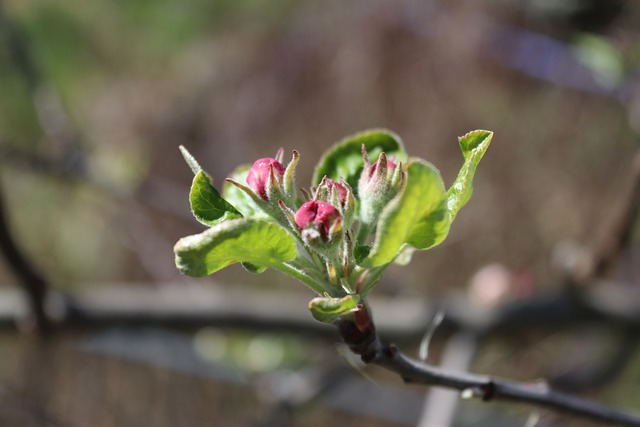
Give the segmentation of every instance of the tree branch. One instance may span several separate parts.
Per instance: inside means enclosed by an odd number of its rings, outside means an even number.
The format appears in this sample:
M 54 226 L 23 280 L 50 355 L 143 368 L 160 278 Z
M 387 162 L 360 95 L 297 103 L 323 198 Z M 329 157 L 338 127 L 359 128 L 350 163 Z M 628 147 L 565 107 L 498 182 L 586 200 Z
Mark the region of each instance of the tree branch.
M 622 200 L 626 201 L 617 214 L 604 238 L 595 254 L 590 273 L 587 279 L 602 277 L 608 272 L 618 259 L 620 253 L 628 244 L 631 237 L 632 231 L 638 219 L 638 214 L 640 211 L 640 150 L 634 158 L 628 180 L 627 189 L 627 196 Z
M 523 403 L 560 411 L 602 422 L 630 426 L 640 426 L 640 414 L 625 412 L 553 389 L 544 382 L 523 383 L 501 378 L 446 370 L 419 362 L 406 356 L 394 345 L 384 345 L 376 332 L 367 308 L 363 306 L 351 319 L 340 318 L 335 324 L 342 338 L 354 353 L 360 355 L 363 362 L 377 365 L 396 373 L 406 382 L 451 388 L 462 392 L 462 396 L 467 398 L 476 397 L 484 401 L 501 400 Z
M 7 264 L 23 287 L 26 294 L 27 294 L 32 313 L 35 319 L 36 327 L 40 333 L 45 333 L 50 330 L 51 324 L 47 316 L 45 309 L 45 301 L 48 286 L 46 281 L 23 254 L 18 245 L 14 239 L 9 226 L 2 190 L 0 189 L 0 253 L 6 259 Z
M 74 127 L 55 88 L 48 83 L 38 63 L 37 58 L 33 55 L 31 46 L 20 23 L 8 13 L 2 1 L 0 0 L 0 34 L 3 38 L 13 64 L 24 82 L 32 105 L 36 113 L 39 126 L 48 139 L 59 152 L 61 164 L 73 175 L 84 175 L 86 168 L 83 150 L 81 146 L 82 138 L 79 131 Z

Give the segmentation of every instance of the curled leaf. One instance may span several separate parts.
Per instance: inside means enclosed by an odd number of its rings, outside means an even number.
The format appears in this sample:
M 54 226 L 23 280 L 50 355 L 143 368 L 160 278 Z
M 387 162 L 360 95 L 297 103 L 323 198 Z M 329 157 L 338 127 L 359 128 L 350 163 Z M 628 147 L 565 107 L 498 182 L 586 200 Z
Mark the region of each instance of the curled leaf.
M 242 262 L 241 264 L 244 269 L 249 272 L 252 273 L 258 274 L 264 272 L 267 268 L 263 266 L 254 265 L 254 264 L 247 262 Z
M 194 179 L 190 190 L 189 199 L 192 212 L 196 219 L 203 224 L 209 226 L 213 226 L 223 221 L 242 217 L 242 214 L 232 205 L 223 198 L 214 187 L 211 177 L 205 172 L 196 160 L 182 144 L 179 148 L 186 162 L 194 173 Z
M 456 179 L 447 192 L 447 208 L 451 216 L 451 220 L 455 219 L 458 212 L 468 201 L 472 194 L 472 183 L 477 166 L 489 146 L 493 136 L 493 132 L 484 130 L 475 130 L 459 138 L 459 143 L 464 159 L 464 163 Z
M 332 323 L 342 315 L 356 310 L 361 300 L 360 295 L 348 295 L 342 298 L 320 297 L 316 297 L 309 302 L 309 309 L 313 317 L 317 320 L 326 323 Z
M 214 226 L 219 223 L 228 220 L 242 217 L 242 214 L 233 206 L 223 198 L 220 195 L 213 185 L 211 179 L 208 174 L 201 169 L 195 176 L 190 191 L 189 198 L 192 212 L 196 219 L 203 224 L 209 226 Z
M 366 152 L 375 160 L 382 151 L 386 153 L 387 157 L 393 157 L 400 161 L 405 161 L 406 155 L 403 144 L 399 136 L 387 129 L 372 129 L 352 135 L 340 141 L 324 154 L 314 171 L 313 184 L 318 185 L 324 176 L 337 181 L 342 177 L 354 189 L 358 188 L 358 183 L 364 164 L 362 154 L 362 146 L 364 145 Z
M 179 240 L 174 247 L 176 267 L 184 274 L 194 277 L 205 276 L 236 262 L 249 263 L 253 269 L 259 271 L 265 267 L 271 267 L 278 268 L 284 263 L 295 258 L 297 254 L 295 240 L 285 229 L 274 223 L 261 220 L 246 218 L 240 218 L 223 222 L 199 234 L 185 237 Z

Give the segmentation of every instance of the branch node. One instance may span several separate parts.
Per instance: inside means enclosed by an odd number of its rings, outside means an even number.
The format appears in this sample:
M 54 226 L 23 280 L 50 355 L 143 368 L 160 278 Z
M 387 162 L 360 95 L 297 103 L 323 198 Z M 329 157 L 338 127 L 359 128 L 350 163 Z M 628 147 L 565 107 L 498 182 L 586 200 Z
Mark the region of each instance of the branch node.
M 488 382 L 463 389 L 461 392 L 461 398 L 467 400 L 471 399 L 478 398 L 485 402 L 491 401 L 495 397 L 496 391 L 496 386 L 494 382 L 490 380 Z
M 386 354 L 389 358 L 395 358 L 399 351 L 398 347 L 394 344 L 388 344 L 390 345 L 386 346 L 384 350 Z
M 492 400 L 495 395 L 496 390 L 496 386 L 494 382 L 495 381 L 490 381 L 485 384 L 479 387 L 480 388 L 482 401 L 487 402 Z

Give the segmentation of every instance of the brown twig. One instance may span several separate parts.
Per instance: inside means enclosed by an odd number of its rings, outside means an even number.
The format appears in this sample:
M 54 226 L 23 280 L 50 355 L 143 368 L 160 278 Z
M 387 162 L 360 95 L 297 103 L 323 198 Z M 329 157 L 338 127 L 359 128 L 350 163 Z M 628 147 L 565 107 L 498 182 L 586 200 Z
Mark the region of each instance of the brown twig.
M 525 383 L 494 377 L 463 372 L 453 372 L 416 361 L 406 356 L 394 345 L 384 345 L 376 332 L 373 322 L 366 307 L 362 307 L 359 319 L 339 319 L 335 324 L 343 339 L 353 352 L 361 356 L 363 362 L 380 366 L 398 374 L 405 382 L 444 387 L 461 391 L 463 396 L 480 398 L 484 401 L 500 400 L 518 402 L 561 411 L 601 422 L 629 426 L 640 426 L 640 414 L 627 413 L 604 405 L 552 389 L 546 382 Z M 361 317 L 366 317 L 369 322 L 363 322 Z
M 640 211 L 640 151 L 635 156 L 630 173 L 627 197 L 624 198 L 625 202 L 604 238 L 598 250 L 596 251 L 588 279 L 604 276 L 611 268 L 615 263 L 623 249 L 627 246 L 630 240 L 632 232 Z
M 7 262 L 7 264 L 23 287 L 28 296 L 29 302 L 36 326 L 39 332 L 43 334 L 51 330 L 51 323 L 48 318 L 45 309 L 45 300 L 48 286 L 46 281 L 24 255 L 13 237 L 10 229 L 3 196 L 2 191 L 0 191 L 0 251 Z
M 18 75 L 23 81 L 30 100 L 36 113 L 38 125 L 54 149 L 58 151 L 59 163 L 72 175 L 83 175 L 85 171 L 85 161 L 81 145 L 82 139 L 80 132 L 74 126 L 64 107 L 57 90 L 47 81 L 36 58 L 33 54 L 29 41 L 20 23 L 7 12 L 2 0 L 0 0 L 0 34 L 3 38 L 13 64 L 18 71 Z

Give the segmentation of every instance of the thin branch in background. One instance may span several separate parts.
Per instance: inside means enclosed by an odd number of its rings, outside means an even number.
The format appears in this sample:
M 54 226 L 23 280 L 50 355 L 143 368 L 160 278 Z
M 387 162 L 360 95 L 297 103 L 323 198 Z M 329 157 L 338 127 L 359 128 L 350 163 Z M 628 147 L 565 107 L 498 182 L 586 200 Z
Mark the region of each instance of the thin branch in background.
M 64 108 L 58 92 L 45 79 L 33 55 L 28 41 L 21 26 L 7 12 L 4 3 L 0 0 L 0 32 L 10 53 L 13 62 L 25 84 L 32 104 L 36 112 L 39 126 L 48 139 L 59 152 L 60 162 L 71 175 L 84 175 L 85 161 L 81 147 L 82 136 L 73 125 Z
M 620 335 L 613 343 L 608 346 L 610 353 L 607 357 L 602 358 L 597 362 L 589 365 L 589 367 L 566 372 L 549 379 L 550 383 L 562 390 L 566 391 L 591 390 L 604 387 L 620 376 L 636 355 L 640 344 L 640 337 L 638 333 L 638 327 L 633 325 L 622 325 L 619 331 Z
M 26 46 L 26 41 L 16 24 L 9 16 L 6 12 L 4 1 L 0 0 L 0 33 L 5 37 L 7 46 L 9 50 L 12 60 L 20 71 L 22 77 L 25 81 L 30 92 L 33 92 L 37 86 L 40 79 L 40 75 Z
M 630 241 L 633 229 L 637 221 L 638 215 L 640 211 L 640 152 L 638 152 L 634 158 L 630 173 L 627 197 L 624 198 L 625 203 L 620 210 L 610 229 L 606 234 L 600 248 L 596 251 L 591 270 L 590 277 L 602 277 L 609 271 L 618 259 L 620 254 Z
M 434 316 L 433 319 L 421 341 L 419 349 L 419 361 L 425 362 L 428 357 L 430 344 L 433 336 L 437 329 L 441 324 L 444 319 L 445 314 L 443 310 L 439 310 Z
M 46 279 L 37 271 L 29 260 L 24 255 L 12 235 L 7 214 L 2 190 L 0 188 L 0 250 L 8 265 L 24 289 L 28 296 L 30 307 L 35 320 L 35 325 L 40 333 L 45 334 L 51 330 L 51 323 L 47 316 L 45 309 L 45 302 L 47 294 L 48 285 Z
M 123 214 L 119 219 L 114 230 L 119 236 L 121 241 L 132 253 L 138 259 L 140 267 L 157 283 L 162 283 L 177 276 L 175 268 L 168 262 L 158 262 L 164 260 L 171 261 L 171 257 L 166 256 L 166 248 L 172 247 L 172 242 L 168 241 L 163 234 L 163 230 L 154 223 L 154 218 L 143 211 L 143 207 L 133 199 L 122 198 L 119 208 Z

